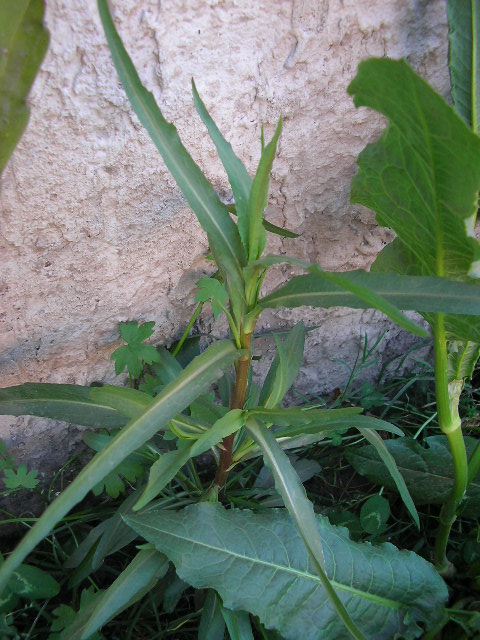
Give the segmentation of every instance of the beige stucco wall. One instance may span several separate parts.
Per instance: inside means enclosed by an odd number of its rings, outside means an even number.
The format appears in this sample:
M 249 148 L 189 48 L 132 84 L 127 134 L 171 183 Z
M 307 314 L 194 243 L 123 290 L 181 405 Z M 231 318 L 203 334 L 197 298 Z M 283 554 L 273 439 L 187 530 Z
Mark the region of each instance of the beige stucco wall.
M 194 284 L 208 268 L 206 238 L 130 107 L 113 68 L 94 0 L 49 0 L 46 19 L 52 42 L 30 97 L 32 119 L 0 182 L 0 387 L 30 381 L 84 383 L 113 377 L 109 355 L 118 344 L 118 322 L 125 319 L 156 320 L 155 341 L 164 342 L 179 336 L 193 310 Z M 112 0 L 115 22 L 145 84 L 153 91 L 167 118 L 175 123 L 186 146 L 222 196 L 230 197 L 229 186 L 206 132 L 193 110 L 189 80 L 194 77 L 203 100 L 251 173 L 259 160 L 261 124 L 270 136 L 280 115 L 284 117 L 284 128 L 273 172 L 268 218 L 303 234 L 298 241 L 271 239 L 270 250 L 320 262 L 326 270 L 367 267 L 391 235 L 375 226 L 373 213 L 349 204 L 349 187 L 358 153 L 381 129 L 381 118 L 363 109 L 356 111 L 346 90 L 360 60 L 370 56 L 404 57 L 445 96 L 448 92 L 445 0 L 162 0 Z M 378 314 L 341 309 L 327 312 L 303 310 L 266 313 L 261 328 L 283 327 L 300 318 L 321 328 L 309 334 L 305 363 L 298 384 L 309 391 L 333 389 L 344 382 L 346 370 L 330 361 L 333 356 L 353 361 L 362 332 L 373 336 L 388 325 Z M 38 437 L 46 444 L 52 464 L 57 441 L 72 442 L 45 420 L 0 418 L 0 435 L 15 443 L 18 454 L 30 458 L 44 455 L 37 446 Z M 402 337 L 394 327 L 381 347 L 389 351 L 400 347 Z M 266 283 L 269 288 L 285 279 L 290 269 L 280 267 Z M 199 329 L 209 329 L 210 316 L 206 310 Z M 220 336 L 226 327 L 219 321 L 213 331 Z

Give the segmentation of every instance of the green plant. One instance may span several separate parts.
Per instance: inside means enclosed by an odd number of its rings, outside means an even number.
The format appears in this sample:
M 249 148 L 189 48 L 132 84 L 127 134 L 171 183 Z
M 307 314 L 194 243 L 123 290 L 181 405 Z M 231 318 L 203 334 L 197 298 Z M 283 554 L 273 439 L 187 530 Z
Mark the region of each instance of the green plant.
M 167 572 L 171 560 L 180 579 L 198 589 L 209 589 L 199 627 L 209 634 L 226 624 L 231 637 L 253 638 L 249 612 L 288 639 L 314 633 L 325 638 L 390 638 L 396 635 L 411 639 L 442 620 L 448 591 L 433 566 L 411 551 L 353 542 L 344 528 L 335 527 L 313 509 L 287 451 L 354 428 L 370 442 L 386 466 L 415 524 L 420 521 L 411 496 L 393 457 L 378 431 L 403 435 L 399 429 L 356 408 L 280 407 L 301 366 L 305 333 L 302 322 L 276 343 L 277 353 L 261 390 L 250 381 L 252 347 L 257 319 L 264 309 L 282 306 L 342 306 L 378 308 L 403 327 L 425 337 L 427 331 L 402 314 L 401 309 L 415 309 L 427 315 L 436 330 L 439 413 L 445 412 L 442 325 L 459 340 L 480 340 L 476 318 L 480 313 L 479 288 L 467 275 L 478 252 L 478 244 L 466 234 L 464 219 L 474 216 L 474 199 L 480 180 L 480 142 L 436 93 L 403 62 L 372 60 L 363 63 L 349 89 L 358 103 L 378 108 L 391 120 L 381 140 L 363 152 L 352 196 L 378 210 L 379 221 L 395 228 L 399 239 L 378 259 L 375 272 L 329 273 L 291 257 L 263 255 L 267 231 L 286 234 L 263 220 L 270 174 L 282 125 L 281 120 L 267 145 L 262 134 L 262 153 L 255 177 L 251 178 L 212 120 L 193 85 L 194 105 L 213 139 L 234 193 L 237 224 L 182 144 L 175 128 L 164 119 L 151 94 L 143 87 L 115 29 L 105 0 L 99 0 L 99 10 L 117 71 L 131 103 L 206 232 L 218 272 L 213 279 L 202 279 L 197 300 L 199 306 L 210 300 L 215 314 L 225 313 L 233 340 L 219 340 L 183 367 L 175 353 L 142 345 L 152 326 L 127 323 L 121 331 L 128 344 L 115 353 L 117 372 L 127 366 L 133 379 L 140 377 L 142 359 L 156 375 L 144 380 L 145 390 L 109 386 L 86 388 L 73 385 L 24 385 L 0 391 L 0 412 L 14 415 L 31 414 L 64 419 L 87 426 L 120 428 L 113 437 L 101 433 L 95 440 L 96 455 L 39 519 L 0 568 L 0 587 L 11 591 L 12 575 L 27 555 L 92 490 L 120 491 L 119 476 L 126 476 L 124 464 L 139 455 L 149 468 L 148 480 L 139 482 L 112 517 L 93 528 L 69 560 L 76 584 L 95 570 L 112 549 L 121 549 L 141 535 L 147 541 L 105 591 L 83 598 L 77 611 L 63 612 L 51 630 L 69 638 L 91 638 L 108 620 L 145 595 Z M 242 468 L 262 457 L 286 509 L 227 509 L 231 480 L 241 478 Z M 307 271 L 265 297 L 260 294 L 267 269 L 284 261 Z M 388 518 L 383 497 L 363 511 L 364 528 L 372 530 L 372 514 L 383 528 Z M 218 462 L 214 479 L 202 477 L 193 459 L 212 449 Z M 402 242 L 414 272 L 385 273 L 382 264 L 393 272 Z M 411 233 L 412 221 L 423 224 L 435 246 Z M 216 381 L 222 404 L 217 404 L 208 390 Z M 390 216 L 392 201 L 403 216 Z M 416 96 L 415 110 L 411 110 L 411 92 Z M 126 479 L 141 476 L 139 468 Z M 440 168 L 442 180 L 434 179 Z
M 0 0 L 0 174 L 19 140 L 27 124 L 29 116 L 29 109 L 26 103 L 26 99 L 48 46 L 49 36 L 42 24 L 45 4 L 40 0 L 21 0 L 13 4 L 7 0 Z

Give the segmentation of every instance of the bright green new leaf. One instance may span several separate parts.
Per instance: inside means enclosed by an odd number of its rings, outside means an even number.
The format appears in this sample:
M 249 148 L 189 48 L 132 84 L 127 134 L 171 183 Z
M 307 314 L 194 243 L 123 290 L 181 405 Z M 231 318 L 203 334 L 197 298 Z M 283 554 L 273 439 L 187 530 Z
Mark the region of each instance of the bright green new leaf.
M 141 549 L 128 566 L 115 580 L 97 601 L 95 609 L 89 616 L 81 636 L 81 640 L 87 640 L 94 632 L 98 630 L 108 621 L 139 600 L 151 590 L 159 578 L 163 577 L 168 570 L 169 562 L 164 555 L 159 553 L 153 548 Z
M 94 399 L 95 389 L 78 385 L 35 383 L 27 383 L 22 385 L 0 389 L 0 415 L 11 415 L 15 416 L 32 415 L 59 420 L 85 426 L 96 427 L 117 427 L 125 425 L 128 420 L 126 416 L 111 408 L 111 406 Z
M 452 457 L 446 436 L 429 436 L 425 440 L 425 447 L 411 437 L 384 441 L 385 446 L 405 480 L 406 485 L 416 505 L 431 504 L 443 504 L 451 492 L 454 477 Z M 397 486 L 389 474 L 374 447 L 368 445 L 359 449 L 353 448 L 346 449 L 346 457 L 358 473 L 366 477 L 371 481 L 389 488 L 399 490 Z M 480 511 L 480 479 L 476 478 L 469 486 L 461 510 L 463 517 L 477 519 Z M 473 454 L 478 440 L 472 437 L 466 436 L 465 443 L 468 459 Z
M 215 588 L 221 596 L 225 607 L 234 610 L 245 610 L 257 615 L 266 627 L 278 629 L 285 640 L 297 640 L 301 638 L 319 638 L 333 640 L 346 636 L 344 627 L 334 611 L 308 556 L 294 522 L 285 510 L 270 510 L 260 513 L 233 509 L 227 510 L 219 504 L 199 503 L 177 512 L 163 510 L 153 511 L 128 518 L 128 523 L 175 563 L 179 577 L 197 588 Z M 448 596 L 445 584 L 430 564 L 412 552 L 398 550 L 390 544 L 375 545 L 352 543 L 345 529 L 331 526 L 326 518 L 317 515 L 316 522 L 324 547 L 327 572 L 335 589 L 356 623 L 369 640 L 390 640 L 396 636 L 408 640 L 421 635 L 417 623 L 423 622 L 427 628 L 433 628 L 443 615 L 443 606 Z
M 236 212 L 238 216 L 238 229 L 246 252 L 248 253 L 248 202 L 252 184 L 252 180 L 242 162 L 235 154 L 231 146 L 225 139 L 208 112 L 197 91 L 194 81 L 192 79 L 192 88 L 194 99 L 194 105 L 200 117 L 207 128 L 212 139 L 215 145 L 219 156 L 226 171 L 234 195 Z
M 98 0 L 98 8 L 115 66 L 126 93 L 135 112 L 161 154 L 165 164 L 177 183 L 210 240 L 210 249 L 214 255 L 217 266 L 221 269 L 234 306 L 233 312 L 236 317 L 241 317 L 244 306 L 244 293 L 242 268 L 245 264 L 245 254 L 238 230 L 227 210 L 202 172 L 183 145 L 174 126 L 166 121 L 150 92 L 145 89 L 119 37 L 109 12 L 106 0 Z
M 0 0 L 0 174 L 3 169 L 26 127 L 29 117 L 29 110 L 26 101 L 29 92 L 48 47 L 49 35 L 43 26 L 44 4 L 43 0 L 18 0 L 14 2 L 7 0 Z
M 204 302 L 211 301 L 212 309 L 215 319 L 217 319 L 222 313 L 226 311 L 227 303 L 227 292 L 223 283 L 221 283 L 218 279 L 205 277 L 200 280 L 196 283 L 199 289 L 195 297 L 195 302 Z
M 449 66 L 451 81 L 451 93 L 456 111 L 474 132 L 478 134 L 478 128 L 480 112 L 480 0 L 447 0 L 447 13 L 449 25 Z
M 258 167 L 252 185 L 249 197 L 248 206 L 248 232 L 249 260 L 255 260 L 259 259 L 265 247 L 266 241 L 266 236 L 263 224 L 263 217 L 264 211 L 267 205 L 269 186 L 269 178 L 276 152 L 277 144 L 282 128 L 282 120 L 280 119 L 273 137 L 269 144 L 264 147 Z
M 168 384 L 140 417 L 131 421 L 112 441 L 87 464 L 77 477 L 49 507 L 25 536 L 0 569 L 0 594 L 8 581 L 10 575 L 36 545 L 46 536 L 59 520 L 84 498 L 89 491 L 128 456 L 139 448 L 160 430 L 167 429 L 168 421 L 182 411 L 197 397 L 207 389 L 243 352 L 237 350 L 232 342 L 224 340 L 215 343 L 185 368 L 175 381 Z
M 404 62 L 385 59 L 373 59 L 360 63 L 357 75 L 348 88 L 349 94 L 354 96 L 355 106 L 368 106 L 388 117 L 388 126 L 378 141 L 367 146 L 358 159 L 359 170 L 352 182 L 351 200 L 376 211 L 378 224 L 392 228 L 405 247 L 416 274 L 462 278 L 480 274 L 480 244 L 475 240 L 473 225 L 477 207 L 480 178 L 480 139 L 475 136 L 445 101 Z
M 8 489 L 17 489 L 21 488 L 30 489 L 34 489 L 39 484 L 39 480 L 37 478 L 37 471 L 33 470 L 27 471 L 27 468 L 25 464 L 20 464 L 17 469 L 5 469 L 3 481 L 5 485 Z

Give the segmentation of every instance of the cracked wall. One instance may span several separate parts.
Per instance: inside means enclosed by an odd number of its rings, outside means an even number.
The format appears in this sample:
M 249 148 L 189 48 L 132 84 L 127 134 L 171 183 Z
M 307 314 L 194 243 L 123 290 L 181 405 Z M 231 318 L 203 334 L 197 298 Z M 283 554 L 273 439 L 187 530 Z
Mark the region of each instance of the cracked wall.
M 118 322 L 126 319 L 156 320 L 155 341 L 166 342 L 180 335 L 194 308 L 195 281 L 208 271 L 206 238 L 129 105 L 113 68 L 94 1 L 52 0 L 47 4 L 47 22 L 52 42 L 31 94 L 31 123 L 1 178 L 0 387 L 31 381 L 82 383 L 114 379 L 109 356 L 119 343 Z M 272 238 L 268 249 L 319 262 L 326 270 L 367 267 L 392 235 L 376 226 L 372 212 L 349 204 L 349 188 L 358 152 L 381 131 L 382 119 L 366 110 L 355 110 L 346 90 L 360 60 L 370 56 L 404 57 L 444 95 L 449 94 L 445 0 L 231 0 L 112 0 L 115 22 L 145 84 L 154 94 L 168 120 L 174 121 L 186 146 L 224 199 L 232 195 L 212 144 L 194 111 L 189 87 L 192 76 L 210 112 L 252 174 L 259 159 L 261 124 L 269 137 L 281 115 L 285 122 L 272 177 L 268 219 L 303 234 L 297 241 Z M 305 362 L 298 380 L 299 388 L 322 392 L 343 385 L 347 370 L 331 358 L 353 362 L 363 333 L 374 339 L 384 328 L 390 330 L 379 351 L 386 357 L 403 347 L 407 338 L 376 313 L 340 309 L 328 311 L 299 310 L 264 313 L 260 331 L 287 326 L 299 319 L 321 327 L 308 336 Z M 56 466 L 63 458 L 64 428 L 30 418 L 0 418 L 0 436 L 15 444 L 16 455 Z M 281 266 L 266 280 L 267 289 L 284 281 L 291 269 Z M 213 323 L 206 309 L 196 330 L 207 331 Z M 215 335 L 222 335 L 226 329 L 221 320 L 213 325 Z M 269 355 L 272 342 L 258 343 Z M 76 437 L 72 429 L 68 447 Z

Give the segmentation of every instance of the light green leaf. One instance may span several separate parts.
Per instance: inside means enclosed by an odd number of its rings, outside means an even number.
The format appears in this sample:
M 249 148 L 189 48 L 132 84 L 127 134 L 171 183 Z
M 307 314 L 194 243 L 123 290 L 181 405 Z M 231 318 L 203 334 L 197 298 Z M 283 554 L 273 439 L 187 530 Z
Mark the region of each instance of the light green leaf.
M 164 555 L 159 553 L 154 548 L 140 550 L 129 565 L 120 574 L 106 591 L 102 595 L 93 611 L 90 615 L 81 635 L 81 640 L 87 640 L 94 632 L 98 630 L 108 621 L 142 598 L 168 570 L 169 562 Z
M 117 427 L 125 425 L 128 418 L 110 407 L 92 398 L 93 388 L 75 385 L 32 383 L 27 383 L 23 385 L 0 389 L 0 414 L 17 416 L 26 415 L 32 415 L 59 420 L 85 426 L 96 427 Z
M 232 342 L 224 340 L 215 343 L 183 370 L 176 380 L 168 384 L 140 417 L 131 421 L 114 439 L 109 445 L 95 456 L 84 468 L 78 476 L 48 508 L 11 554 L 0 569 L 0 594 L 6 584 L 10 575 L 26 556 L 50 531 L 61 518 L 74 506 L 83 499 L 88 492 L 125 458 L 144 444 L 158 431 L 167 428 L 169 420 L 184 409 L 222 375 L 223 371 L 235 361 L 243 352 L 237 350 Z
M 396 488 L 416 525 L 420 529 L 419 517 L 413 500 L 408 488 L 404 477 L 398 468 L 395 459 L 391 454 L 385 442 L 375 430 L 362 429 L 361 427 L 357 429 L 375 449 L 377 453 L 382 460 L 392 479 L 395 484 Z
M 123 416 L 130 418 L 135 418 L 142 414 L 152 402 L 152 396 L 138 390 L 110 385 L 103 385 L 105 386 L 91 388 L 90 393 L 90 397 L 93 402 L 97 402 L 103 406 L 110 407 L 118 412 Z
M 44 4 L 41 0 L 19 0 L 13 3 L 6 0 L 1 0 L 0 5 L 0 174 L 3 169 L 20 138 L 27 124 L 30 111 L 26 101 L 29 92 L 48 47 L 49 35 L 43 26 Z
M 351 201 L 362 204 L 376 211 L 378 223 L 393 229 L 405 247 L 418 275 L 443 276 L 462 278 L 473 275 L 480 264 L 480 246 L 473 235 L 473 221 L 476 213 L 480 180 L 480 139 L 475 136 L 443 99 L 404 62 L 385 59 L 371 59 L 360 64 L 357 75 L 348 88 L 349 94 L 354 96 L 355 106 L 367 106 L 380 112 L 388 118 L 388 126 L 378 141 L 367 146 L 358 159 L 359 170 L 352 182 Z
M 333 431 L 345 430 L 351 428 L 357 428 L 379 430 L 396 434 L 400 437 L 404 435 L 400 429 L 391 423 L 369 416 L 354 414 L 353 408 L 325 410 L 316 410 L 308 411 L 307 415 L 314 412 L 316 415 L 311 416 L 309 423 L 301 424 L 302 417 L 293 415 L 294 408 L 292 408 L 292 417 L 290 425 L 287 424 L 288 414 L 270 419 L 268 415 L 260 411 L 255 413 L 256 416 L 265 421 L 276 423 L 281 421 L 287 426 L 281 426 L 275 430 L 275 437 L 293 437 L 302 434 L 326 433 Z M 282 411 L 290 412 L 291 408 Z M 325 416 L 321 414 L 328 413 L 332 414 Z M 358 407 L 357 411 L 358 413 L 362 410 Z
M 333 610 L 306 552 L 295 524 L 285 510 L 271 510 L 257 514 L 244 510 L 225 510 L 220 504 L 200 503 L 179 511 L 153 511 L 129 518 L 128 523 L 173 561 L 181 578 L 197 588 L 215 588 L 222 598 L 224 606 L 233 610 L 245 610 L 257 615 L 267 628 L 277 628 L 285 640 L 297 640 L 302 637 L 335 640 L 347 637 L 343 626 Z M 391 640 L 396 634 L 404 640 L 417 637 L 420 633 L 417 623 L 422 622 L 431 629 L 442 616 L 444 604 L 448 596 L 445 584 L 430 564 L 410 551 L 399 551 L 390 544 L 373 546 L 368 543 L 359 544 L 351 542 L 345 529 L 332 526 L 325 517 L 316 516 L 317 527 L 323 542 L 328 574 L 336 591 L 358 625 L 369 640 Z
M 426 437 L 425 442 L 426 447 L 422 447 L 418 441 L 411 438 L 404 438 L 397 440 L 386 440 L 384 444 L 390 455 L 395 459 L 397 467 L 404 477 L 408 489 L 416 505 L 431 504 L 443 504 L 451 492 L 453 484 L 453 462 L 446 435 Z M 398 489 L 391 476 L 387 472 L 374 447 L 366 446 L 359 449 L 346 449 L 346 457 L 358 473 L 366 477 L 371 481 L 392 489 Z M 477 519 L 480 511 L 480 479 L 474 479 L 467 489 L 466 497 L 461 507 L 462 517 Z M 465 435 L 465 445 L 469 460 L 479 440 Z
M 480 113 L 480 0 L 447 0 L 447 13 L 449 25 L 449 66 L 451 81 L 451 93 L 456 111 L 474 132 L 478 133 L 478 120 Z
M 475 342 L 467 341 L 451 340 L 448 344 L 448 356 L 447 360 L 448 370 L 448 381 L 471 379 L 474 371 L 475 365 L 479 358 L 480 354 L 480 344 Z
M 25 464 L 20 464 L 17 469 L 5 469 L 3 481 L 6 487 L 11 490 L 20 488 L 33 489 L 39 484 L 39 480 L 37 478 L 37 471 L 33 470 L 27 471 L 27 468 Z
M 282 129 L 282 120 L 280 119 L 273 137 L 269 144 L 264 147 L 254 180 L 250 191 L 248 205 L 248 232 L 249 260 L 257 260 L 261 255 L 265 247 L 266 241 L 266 236 L 263 224 L 263 216 L 268 200 L 269 178 L 276 152 L 277 143 Z
M 245 264 L 245 254 L 237 228 L 209 182 L 183 145 L 174 126 L 166 121 L 150 92 L 145 89 L 119 37 L 109 12 L 106 0 L 98 0 L 98 8 L 115 66 L 126 93 L 135 112 L 161 154 L 168 169 L 173 176 L 210 240 L 210 247 L 218 267 L 222 272 L 234 306 L 234 315 L 240 318 L 244 303 L 244 294 L 242 268 Z
M 226 171 L 234 195 L 236 212 L 238 216 L 238 229 L 246 252 L 248 253 L 248 202 L 252 184 L 252 180 L 240 159 L 235 154 L 230 144 L 226 141 L 208 112 L 197 91 L 194 81 L 192 79 L 192 88 L 194 99 L 194 105 L 200 117 L 207 128 L 212 139 L 215 145 L 219 156 Z
M 303 356 L 305 335 L 305 327 L 303 322 L 299 322 L 287 335 L 287 337 L 282 341 L 274 334 L 277 349 L 277 353 L 271 365 L 264 382 L 258 403 L 266 408 L 272 408 L 280 404 L 288 390 L 291 388 L 297 376 L 303 360 Z
M 147 505 L 176 475 L 190 458 L 200 455 L 220 442 L 226 437 L 239 430 L 244 425 L 244 412 L 238 409 L 229 412 L 213 424 L 211 428 L 204 432 L 191 445 L 183 445 L 177 450 L 169 452 L 163 455 L 152 465 L 147 486 L 133 508 L 135 512 Z

